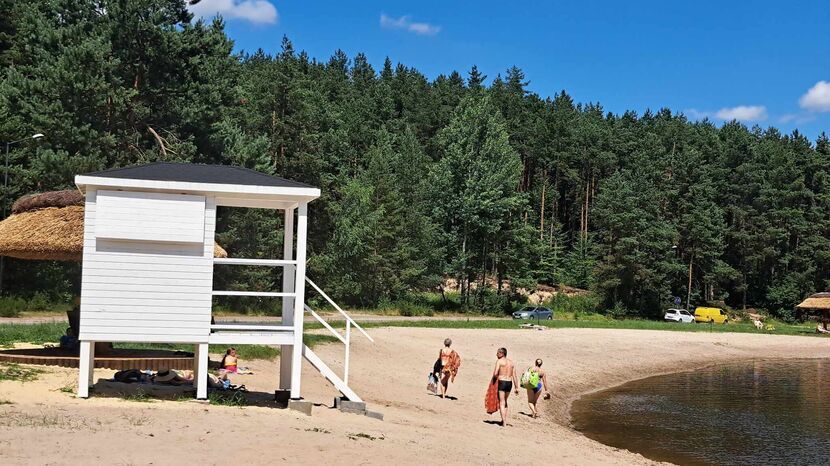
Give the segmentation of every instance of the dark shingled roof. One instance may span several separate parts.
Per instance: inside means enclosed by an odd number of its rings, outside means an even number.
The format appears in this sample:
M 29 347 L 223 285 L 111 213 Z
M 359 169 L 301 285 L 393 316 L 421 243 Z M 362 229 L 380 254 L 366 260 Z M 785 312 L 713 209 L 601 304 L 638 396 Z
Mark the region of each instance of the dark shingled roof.
M 141 180 L 225 184 L 295 188 L 315 188 L 307 184 L 269 175 L 245 168 L 232 166 L 179 163 L 156 162 L 148 164 L 111 169 L 84 174 L 88 176 Z

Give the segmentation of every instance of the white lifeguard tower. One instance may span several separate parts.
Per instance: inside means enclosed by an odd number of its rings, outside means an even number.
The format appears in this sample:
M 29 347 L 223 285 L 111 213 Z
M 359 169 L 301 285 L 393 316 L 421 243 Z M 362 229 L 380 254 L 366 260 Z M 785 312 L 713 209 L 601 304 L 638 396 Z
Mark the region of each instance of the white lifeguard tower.
M 301 399 L 301 364 L 304 357 L 350 401 L 363 401 L 348 385 L 350 333 L 352 325 L 371 340 L 368 334 L 318 287 L 306 277 L 306 245 L 308 218 L 307 204 L 321 195 L 318 188 L 239 167 L 173 163 L 153 163 L 75 176 L 75 184 L 85 195 L 84 241 L 79 335 L 80 353 L 78 397 L 88 397 L 93 374 L 96 342 L 191 343 L 195 348 L 194 365 L 197 399 L 207 398 L 208 349 L 210 344 L 254 344 L 281 345 L 279 388 L 290 392 L 290 399 Z M 284 211 L 284 254 L 281 259 L 213 258 L 216 211 L 219 206 L 274 209 Z M 212 325 L 212 297 L 223 296 L 258 296 L 282 299 L 282 325 Z M 284 267 L 282 291 L 233 291 L 212 289 L 214 265 L 234 265 Z M 346 346 L 342 379 L 313 352 L 303 344 L 303 324 L 305 311 L 316 318 Z M 304 303 L 306 282 L 343 315 L 347 326 L 342 336 Z

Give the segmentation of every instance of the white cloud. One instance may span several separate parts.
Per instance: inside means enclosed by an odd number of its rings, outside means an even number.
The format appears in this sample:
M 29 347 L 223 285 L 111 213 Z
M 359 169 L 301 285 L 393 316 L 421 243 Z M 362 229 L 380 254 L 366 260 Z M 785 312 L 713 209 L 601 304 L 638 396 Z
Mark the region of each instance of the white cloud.
M 778 122 L 784 124 L 788 123 L 801 124 L 813 121 L 817 118 L 815 115 L 807 113 L 802 113 L 800 114 L 785 114 L 778 118 Z
M 830 112 L 830 82 L 822 80 L 818 82 L 805 93 L 799 100 L 799 104 L 802 109 L 808 110 L 814 112 Z
M 439 33 L 442 27 L 422 22 L 412 22 L 410 16 L 402 16 L 398 18 L 394 18 L 382 13 L 380 17 L 380 23 L 381 27 L 391 29 L 402 29 L 420 35 L 435 35 Z
M 712 116 L 711 112 L 700 111 L 694 108 L 684 110 L 684 114 L 688 117 L 693 120 L 701 120 L 707 118 L 711 118 Z
M 218 14 L 224 18 L 230 20 L 236 19 L 263 24 L 275 24 L 278 20 L 278 13 L 276 8 L 273 4 L 266 0 L 202 0 L 195 4 L 189 5 L 189 11 L 198 17 L 212 18 Z
M 717 111 L 714 116 L 719 119 L 729 121 L 733 120 L 744 121 L 761 121 L 767 119 L 767 111 L 765 106 L 742 106 L 744 105 L 728 108 L 723 108 Z

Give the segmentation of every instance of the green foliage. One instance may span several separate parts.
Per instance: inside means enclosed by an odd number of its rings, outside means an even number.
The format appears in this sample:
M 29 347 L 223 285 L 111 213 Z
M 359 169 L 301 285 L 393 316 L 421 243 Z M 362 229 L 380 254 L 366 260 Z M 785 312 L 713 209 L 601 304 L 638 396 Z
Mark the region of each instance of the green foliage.
M 0 381 L 8 381 L 29 382 L 37 379 L 39 375 L 45 371 L 41 369 L 25 366 L 21 366 L 17 364 L 10 363 L 0 365 Z
M 208 400 L 211 405 L 215 405 L 237 407 L 241 407 L 246 405 L 246 399 L 243 392 L 231 390 L 232 391 L 210 390 L 208 394 Z
M 64 335 L 67 326 L 66 323 L 40 323 L 31 325 L 19 324 L 0 324 L 0 346 L 9 346 L 15 343 L 30 343 L 34 344 L 57 343 L 62 335 Z
M 20 313 L 27 309 L 26 301 L 20 298 L 8 297 L 0 297 L 0 317 L 18 317 Z
M 531 93 L 523 71 L 514 66 L 488 84 L 475 65 L 465 79 L 455 70 L 431 80 L 415 69 L 387 60 L 378 73 L 363 53 L 350 57 L 338 50 L 328 60 L 311 58 L 284 38 L 279 53 L 235 53 L 221 21 L 193 21 L 183 0 L 5 2 L 0 27 L 0 140 L 16 140 L 37 132 L 48 135 L 42 141 L 17 144 L 10 153 L 10 182 L 3 203 L 30 192 L 72 187 L 74 174 L 161 159 L 238 165 L 319 186 L 323 196 L 310 205 L 308 273 L 340 303 L 370 307 L 401 300 L 438 309 L 503 313 L 518 302 L 509 290 L 545 283 L 590 288 L 613 313 L 655 318 L 671 297 L 690 295 L 692 304 L 721 299 L 733 307 L 765 307 L 785 319 L 803 296 L 830 286 L 830 142 L 824 133 L 813 143 L 796 131 L 788 135 L 731 122 L 720 128 L 667 111 L 610 114 L 600 104 L 578 104 L 564 91 L 549 98 Z M 7 260 L 2 290 L 43 307 L 70 301 L 80 288 L 79 264 Z M 221 209 L 217 213 L 217 239 L 234 257 L 273 258 L 282 255 L 282 218 L 266 210 Z M 219 267 L 215 275 L 216 288 L 271 291 L 282 288 L 279 268 Z M 217 307 L 255 314 L 280 314 L 280 300 L 247 301 L 223 296 Z M 412 293 L 440 290 L 444 277 L 459 283 L 458 296 L 445 292 L 438 304 L 411 302 Z M 485 286 L 500 292 L 475 292 Z
M 574 317 L 591 314 L 600 310 L 601 302 L 601 298 L 594 294 L 579 295 L 569 296 L 563 293 L 557 293 L 542 303 L 542 306 L 550 308 L 554 313 L 555 319 L 568 313 L 572 313 Z

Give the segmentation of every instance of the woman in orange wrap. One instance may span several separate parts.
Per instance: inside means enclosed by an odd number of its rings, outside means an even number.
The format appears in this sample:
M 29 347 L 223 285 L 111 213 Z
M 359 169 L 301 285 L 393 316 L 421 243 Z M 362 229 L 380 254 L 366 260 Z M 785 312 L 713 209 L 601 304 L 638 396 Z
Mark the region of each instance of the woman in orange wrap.
M 441 387 L 441 397 L 445 398 L 449 383 L 454 381 L 460 367 L 461 359 L 458 353 L 454 350 L 450 348 L 452 343 L 451 338 L 446 338 L 444 341 L 444 348 L 441 349 L 439 353 L 439 358 L 442 365 L 440 377 Z

